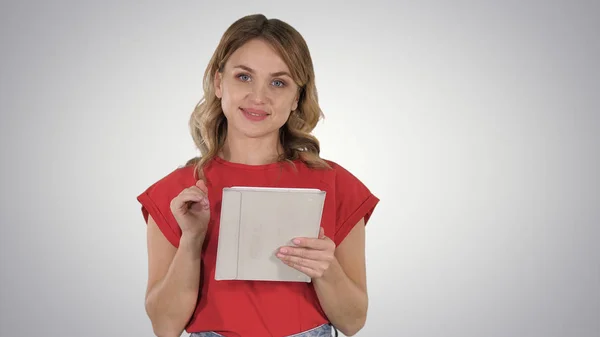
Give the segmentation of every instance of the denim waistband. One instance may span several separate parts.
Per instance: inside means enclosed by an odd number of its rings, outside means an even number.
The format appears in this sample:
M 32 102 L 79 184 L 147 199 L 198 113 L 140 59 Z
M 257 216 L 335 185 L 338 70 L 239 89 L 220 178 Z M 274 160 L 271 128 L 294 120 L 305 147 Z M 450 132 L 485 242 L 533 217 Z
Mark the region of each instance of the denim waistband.
M 322 325 L 306 331 L 291 335 L 285 337 L 332 337 L 332 324 L 324 324 Z M 223 337 L 222 335 L 212 331 L 210 332 L 194 332 L 190 334 L 190 337 Z

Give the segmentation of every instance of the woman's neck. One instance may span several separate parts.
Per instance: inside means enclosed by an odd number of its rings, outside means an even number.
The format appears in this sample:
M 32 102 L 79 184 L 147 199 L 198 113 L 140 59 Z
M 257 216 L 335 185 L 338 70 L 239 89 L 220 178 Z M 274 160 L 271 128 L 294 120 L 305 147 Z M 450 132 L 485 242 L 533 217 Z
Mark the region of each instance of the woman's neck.
M 283 151 L 278 138 L 278 132 L 274 133 L 276 134 L 258 138 L 238 137 L 228 134 L 224 143 L 224 145 L 219 154 L 223 159 L 231 162 L 249 165 L 260 165 L 269 164 L 277 161 L 278 157 Z

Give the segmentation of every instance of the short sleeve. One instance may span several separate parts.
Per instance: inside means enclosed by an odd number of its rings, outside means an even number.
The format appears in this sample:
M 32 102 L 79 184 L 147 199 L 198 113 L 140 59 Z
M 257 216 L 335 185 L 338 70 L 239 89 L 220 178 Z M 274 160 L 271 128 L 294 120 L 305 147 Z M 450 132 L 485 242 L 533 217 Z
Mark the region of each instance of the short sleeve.
M 184 188 L 193 185 L 193 176 L 189 169 L 185 168 L 179 168 L 156 182 L 150 186 L 137 197 L 138 202 L 140 202 L 142 214 L 146 224 L 150 215 L 152 217 L 163 234 L 166 238 L 173 246 L 178 247 L 182 232 L 173 215 L 170 209 L 171 200 L 177 196 Z
M 365 184 L 350 172 L 339 165 L 334 164 L 334 168 L 336 172 L 335 183 L 336 215 L 336 227 L 334 241 L 337 246 L 342 242 L 356 224 L 363 218 L 366 226 L 379 200 L 365 185 Z

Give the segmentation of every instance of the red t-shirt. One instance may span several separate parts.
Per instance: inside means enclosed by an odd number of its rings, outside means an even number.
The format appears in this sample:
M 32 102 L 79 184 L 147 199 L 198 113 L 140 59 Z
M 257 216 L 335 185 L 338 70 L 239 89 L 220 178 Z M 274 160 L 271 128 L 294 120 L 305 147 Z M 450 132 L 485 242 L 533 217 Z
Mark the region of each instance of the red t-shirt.
M 300 161 L 295 161 L 296 170 L 286 162 L 255 166 L 233 163 L 217 157 L 204 168 L 205 177 L 211 209 L 211 218 L 202 251 L 202 272 L 199 297 L 196 309 L 186 328 L 186 332 L 215 331 L 227 337 L 252 336 L 286 336 L 308 330 L 328 322 L 311 283 L 295 282 L 245 281 L 215 281 L 215 267 L 220 215 L 220 204 L 223 188 L 237 186 L 285 187 L 298 188 L 318 188 L 327 192 L 321 224 L 326 235 L 339 245 L 353 227 L 364 217 L 366 224 L 379 201 L 360 180 L 336 163 L 328 161 L 333 169 L 311 169 Z M 174 170 L 152 185 L 137 198 L 142 205 L 142 212 L 145 219 L 151 215 L 164 235 L 174 246 L 178 247 L 181 231 L 170 210 L 170 201 L 184 189 L 194 185 L 196 181 L 193 165 Z

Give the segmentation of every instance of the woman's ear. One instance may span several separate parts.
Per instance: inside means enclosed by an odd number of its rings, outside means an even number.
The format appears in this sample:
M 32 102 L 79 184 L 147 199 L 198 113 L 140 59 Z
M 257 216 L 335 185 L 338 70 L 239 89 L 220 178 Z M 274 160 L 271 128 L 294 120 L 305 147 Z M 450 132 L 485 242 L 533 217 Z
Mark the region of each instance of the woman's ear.
M 220 100 L 222 97 L 222 74 L 217 70 L 215 74 L 214 81 L 214 86 L 215 94 Z

